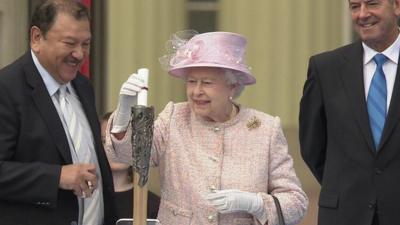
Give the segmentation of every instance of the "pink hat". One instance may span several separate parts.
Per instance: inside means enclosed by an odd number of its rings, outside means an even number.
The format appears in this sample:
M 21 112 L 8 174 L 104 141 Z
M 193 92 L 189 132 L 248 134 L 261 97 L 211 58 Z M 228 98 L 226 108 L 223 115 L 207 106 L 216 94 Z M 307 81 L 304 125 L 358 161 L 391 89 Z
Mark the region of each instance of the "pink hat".
M 254 84 L 256 81 L 252 75 L 249 68 L 244 62 L 246 39 L 239 34 L 227 32 L 213 32 L 197 34 L 197 32 L 189 39 L 182 39 L 182 34 L 186 35 L 190 32 L 193 35 L 193 31 L 187 31 L 183 32 L 185 33 L 175 34 L 168 44 L 172 45 L 172 54 L 161 57 L 160 61 L 163 67 L 168 71 L 170 75 L 182 78 L 185 76 L 185 69 L 196 67 L 214 67 L 230 69 L 237 71 L 242 77 L 243 84 L 246 85 Z

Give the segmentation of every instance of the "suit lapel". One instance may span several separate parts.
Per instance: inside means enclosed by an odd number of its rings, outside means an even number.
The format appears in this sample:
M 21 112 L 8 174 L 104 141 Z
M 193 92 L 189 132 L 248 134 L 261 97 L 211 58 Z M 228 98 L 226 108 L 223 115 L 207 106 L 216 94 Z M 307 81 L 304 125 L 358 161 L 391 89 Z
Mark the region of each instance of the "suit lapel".
M 400 119 L 400 105 L 399 101 L 400 97 L 400 70 L 398 65 L 397 69 L 395 81 L 392 94 L 391 101 L 387 117 L 385 122 L 385 126 L 383 132 L 381 141 L 378 150 L 381 149 L 388 140 L 394 129 L 397 125 Z
M 27 83 L 31 86 L 32 90 L 31 94 L 33 100 L 36 105 L 39 112 L 43 120 L 46 124 L 48 128 L 50 136 L 54 139 L 55 144 L 62 157 L 67 164 L 72 163 L 71 153 L 70 152 L 67 138 L 63 127 L 57 111 L 41 77 L 39 73 L 34 64 L 29 51 L 27 56 L 26 54 L 27 60 L 24 66 L 26 77 Z
M 349 98 L 350 104 L 362 133 L 367 143 L 371 150 L 371 152 L 375 152 L 374 148 L 375 149 L 370 128 L 368 115 L 365 97 L 365 93 L 363 77 L 363 51 L 361 43 L 358 42 L 350 46 L 349 50 L 343 52 L 344 64 L 343 69 L 340 73 L 346 90 L 347 95 Z

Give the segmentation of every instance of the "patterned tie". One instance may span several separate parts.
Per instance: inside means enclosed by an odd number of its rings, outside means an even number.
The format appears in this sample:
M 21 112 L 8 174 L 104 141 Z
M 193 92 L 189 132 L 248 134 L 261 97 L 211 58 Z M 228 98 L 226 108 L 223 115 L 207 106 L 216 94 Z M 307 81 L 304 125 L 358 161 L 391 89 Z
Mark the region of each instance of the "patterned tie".
M 77 158 L 80 163 L 85 162 L 87 162 L 82 157 L 80 149 L 81 149 L 82 145 L 82 138 L 83 136 L 82 131 L 83 131 L 82 127 L 79 122 L 75 111 L 69 99 L 70 98 L 70 94 L 67 86 L 66 85 L 62 85 L 59 89 L 59 96 L 60 108 L 62 112 L 71 138 L 75 153 Z
M 384 127 L 386 117 L 387 101 L 387 91 L 386 80 L 384 72 L 382 68 L 383 64 L 385 63 L 387 59 L 385 55 L 381 54 L 376 54 L 373 59 L 376 64 L 376 70 L 373 76 L 370 86 L 367 99 L 367 106 L 369 117 L 370 125 L 372 132 L 376 151 L 378 147 L 381 139 L 382 132 Z
M 93 159 L 92 159 L 88 141 L 84 139 L 83 127 L 78 118 L 76 110 L 74 106 L 71 102 L 72 94 L 66 85 L 62 85 L 59 89 L 59 99 L 60 109 L 63 115 L 73 146 L 73 150 L 76 159 L 76 163 L 93 163 Z M 100 197 L 101 185 L 92 193 L 92 198 L 79 198 L 80 205 L 79 210 L 79 224 L 86 225 L 92 224 L 95 225 L 99 219 L 99 212 L 101 207 L 99 201 Z

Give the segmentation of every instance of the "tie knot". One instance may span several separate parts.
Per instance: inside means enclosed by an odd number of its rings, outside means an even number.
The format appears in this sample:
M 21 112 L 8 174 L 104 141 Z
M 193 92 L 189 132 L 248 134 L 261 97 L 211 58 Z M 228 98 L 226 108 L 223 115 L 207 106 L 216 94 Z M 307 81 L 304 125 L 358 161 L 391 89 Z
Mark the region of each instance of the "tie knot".
M 66 85 L 61 85 L 59 88 L 59 95 L 65 98 L 67 94 L 67 89 L 68 89 Z
M 387 57 L 385 55 L 381 54 L 376 54 L 373 59 L 377 66 L 378 67 L 382 67 L 385 62 L 387 61 Z

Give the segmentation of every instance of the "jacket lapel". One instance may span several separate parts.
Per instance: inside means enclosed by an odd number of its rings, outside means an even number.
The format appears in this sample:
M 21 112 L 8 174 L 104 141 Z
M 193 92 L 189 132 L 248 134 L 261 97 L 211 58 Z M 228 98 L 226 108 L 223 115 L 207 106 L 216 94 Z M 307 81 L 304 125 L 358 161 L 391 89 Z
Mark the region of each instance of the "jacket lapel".
M 37 69 L 34 64 L 29 51 L 26 56 L 27 60 L 24 66 L 26 77 L 27 83 L 31 86 L 32 90 L 31 92 L 32 98 L 43 120 L 46 124 L 48 128 L 50 136 L 52 137 L 56 146 L 62 157 L 67 164 L 72 163 L 71 153 L 70 152 L 67 138 L 63 127 L 57 111 L 41 77 Z
M 367 143 L 371 150 L 371 152 L 375 152 L 374 148 L 375 149 L 370 128 L 365 96 L 363 76 L 363 51 L 362 47 L 361 42 L 357 42 L 357 43 L 350 45 L 350 48 L 342 52 L 344 60 L 344 64 L 343 69 L 340 73 L 344 84 L 349 101 L 361 131 Z

